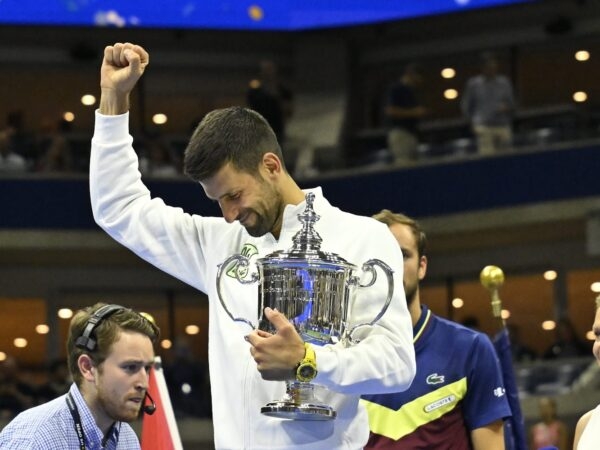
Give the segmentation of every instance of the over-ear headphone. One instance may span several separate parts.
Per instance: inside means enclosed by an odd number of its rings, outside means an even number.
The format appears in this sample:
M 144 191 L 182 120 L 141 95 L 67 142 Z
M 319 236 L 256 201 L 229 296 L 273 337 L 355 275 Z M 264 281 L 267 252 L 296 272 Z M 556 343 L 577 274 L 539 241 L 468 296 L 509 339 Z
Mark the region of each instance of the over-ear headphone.
M 76 347 L 92 352 L 96 349 L 97 343 L 93 333 L 97 326 L 105 319 L 118 311 L 125 309 L 122 305 L 110 304 L 101 307 L 89 318 L 84 327 L 82 335 L 77 338 L 75 342 Z

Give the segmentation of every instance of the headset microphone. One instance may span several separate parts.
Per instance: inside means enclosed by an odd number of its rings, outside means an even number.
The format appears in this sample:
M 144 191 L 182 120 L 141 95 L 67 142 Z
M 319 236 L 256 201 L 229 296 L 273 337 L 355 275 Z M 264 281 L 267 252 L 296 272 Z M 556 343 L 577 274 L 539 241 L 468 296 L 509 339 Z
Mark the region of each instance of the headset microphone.
M 154 414 L 156 410 L 156 405 L 154 401 L 148 392 L 147 391 L 144 400 L 145 403 L 147 397 L 150 400 L 151 404 L 146 405 L 142 408 L 144 413 L 150 415 Z

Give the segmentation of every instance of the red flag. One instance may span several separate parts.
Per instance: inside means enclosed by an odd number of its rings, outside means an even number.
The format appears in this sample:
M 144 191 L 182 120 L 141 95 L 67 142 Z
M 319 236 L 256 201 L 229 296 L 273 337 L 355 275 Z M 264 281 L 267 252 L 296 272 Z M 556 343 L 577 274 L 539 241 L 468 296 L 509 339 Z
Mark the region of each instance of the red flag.
M 156 410 L 152 415 L 144 414 L 142 427 L 141 442 L 141 450 L 184 450 L 181 441 L 165 380 L 160 357 L 157 356 L 153 367 L 150 373 L 148 391 L 156 406 Z

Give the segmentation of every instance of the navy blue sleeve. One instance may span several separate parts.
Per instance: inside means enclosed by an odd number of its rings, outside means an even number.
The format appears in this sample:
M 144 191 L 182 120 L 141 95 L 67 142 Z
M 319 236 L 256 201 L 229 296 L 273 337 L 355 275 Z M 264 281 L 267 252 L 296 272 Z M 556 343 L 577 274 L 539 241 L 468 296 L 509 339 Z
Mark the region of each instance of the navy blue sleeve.
M 472 355 L 467 381 L 467 393 L 463 401 L 463 408 L 467 429 L 472 430 L 482 427 L 502 418 L 509 417 L 511 414 L 503 383 L 501 370 L 495 350 L 489 338 L 485 334 L 479 333 L 474 340 L 470 350 Z

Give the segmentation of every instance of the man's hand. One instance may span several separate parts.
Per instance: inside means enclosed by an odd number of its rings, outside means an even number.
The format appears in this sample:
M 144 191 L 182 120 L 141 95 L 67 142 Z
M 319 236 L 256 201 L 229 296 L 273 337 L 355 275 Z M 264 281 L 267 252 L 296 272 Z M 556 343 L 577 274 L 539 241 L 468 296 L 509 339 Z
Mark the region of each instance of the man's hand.
M 264 380 L 288 380 L 294 378 L 294 369 L 303 358 L 305 353 L 304 343 L 294 327 L 282 313 L 267 307 L 264 312 L 265 316 L 276 329 L 276 334 L 271 334 L 261 330 L 256 330 L 249 334 L 246 339 L 251 345 L 250 352 L 257 364 L 257 368 Z
M 117 43 L 105 48 L 103 61 L 101 69 L 101 78 L 100 85 L 102 91 L 99 110 L 101 114 L 112 115 L 123 114 L 129 110 L 129 95 L 137 82 L 142 75 L 149 62 L 149 54 L 140 46 L 129 43 Z

